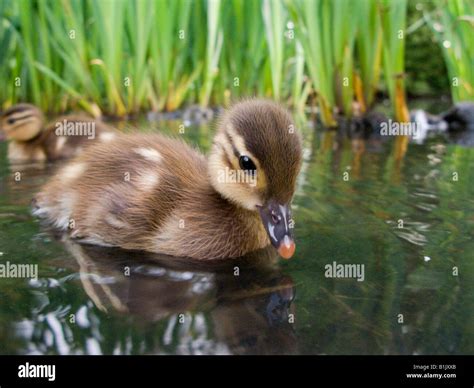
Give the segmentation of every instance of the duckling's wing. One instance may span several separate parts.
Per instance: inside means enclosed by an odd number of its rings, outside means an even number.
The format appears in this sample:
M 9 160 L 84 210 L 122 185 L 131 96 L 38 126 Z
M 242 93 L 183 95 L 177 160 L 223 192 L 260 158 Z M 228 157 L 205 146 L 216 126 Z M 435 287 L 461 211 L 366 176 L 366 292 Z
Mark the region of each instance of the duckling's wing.
M 69 115 L 60 117 L 49 123 L 43 133 L 41 140 L 48 159 L 49 160 L 54 160 L 73 157 L 81 153 L 87 147 L 97 142 L 107 142 L 113 140 L 118 133 L 114 128 L 100 121 L 86 116 L 76 115 Z
M 72 237 L 94 244 L 118 246 L 133 249 L 147 249 L 151 235 L 157 232 L 171 217 L 174 210 L 187 195 L 201 182 L 207 180 L 207 164 L 203 155 L 180 141 L 157 135 L 121 135 L 108 143 L 103 143 L 90 147 L 81 155 L 59 171 L 37 196 L 34 213 L 62 231 L 68 231 Z

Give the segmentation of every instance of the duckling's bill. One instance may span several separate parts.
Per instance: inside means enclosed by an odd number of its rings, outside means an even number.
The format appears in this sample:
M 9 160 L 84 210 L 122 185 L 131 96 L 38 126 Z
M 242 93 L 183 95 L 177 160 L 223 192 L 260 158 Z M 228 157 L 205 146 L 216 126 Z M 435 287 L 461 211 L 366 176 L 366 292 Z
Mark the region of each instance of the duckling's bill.
M 292 239 L 287 235 L 286 234 L 283 240 L 278 248 L 278 252 L 282 258 L 286 259 L 290 259 L 294 254 L 296 247 L 293 239 Z
M 272 244 L 277 250 L 280 256 L 285 259 L 290 259 L 294 254 L 296 247 L 294 241 L 292 229 L 291 209 L 289 204 L 281 204 L 274 200 L 269 200 L 264 206 L 258 206 L 258 208 L 263 224 Z

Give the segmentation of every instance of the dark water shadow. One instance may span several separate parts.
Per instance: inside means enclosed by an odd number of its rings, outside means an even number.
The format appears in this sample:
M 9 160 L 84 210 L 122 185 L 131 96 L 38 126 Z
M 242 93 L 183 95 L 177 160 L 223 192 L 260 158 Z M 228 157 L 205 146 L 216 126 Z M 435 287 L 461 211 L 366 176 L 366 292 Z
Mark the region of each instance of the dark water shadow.
M 292 278 L 281 273 L 276 263 L 277 258 L 273 248 L 264 249 L 238 259 L 215 263 L 191 261 L 187 259 L 134 251 L 130 251 L 77 244 L 69 240 L 64 240 L 65 247 L 78 263 L 82 287 L 97 308 L 106 313 L 113 311 L 124 316 L 132 316 L 148 323 L 166 320 L 175 327 L 187 325 L 195 312 L 204 312 L 208 318 L 204 325 L 213 330 L 214 341 L 219 343 L 224 353 L 237 354 L 281 354 L 298 352 L 291 320 L 295 290 Z

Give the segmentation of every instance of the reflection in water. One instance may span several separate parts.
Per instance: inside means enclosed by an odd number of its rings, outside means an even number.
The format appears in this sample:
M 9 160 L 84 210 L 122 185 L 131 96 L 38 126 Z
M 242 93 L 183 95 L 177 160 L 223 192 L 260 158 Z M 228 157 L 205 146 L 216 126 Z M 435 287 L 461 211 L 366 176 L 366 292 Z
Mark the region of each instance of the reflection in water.
M 296 343 L 291 322 L 292 303 L 294 292 L 293 283 L 290 277 L 282 275 L 275 265 L 275 251 L 272 247 L 235 261 L 219 264 L 190 264 L 184 259 L 123 250 L 81 245 L 65 240 L 65 246 L 78 263 L 79 269 L 78 276 L 84 290 L 97 309 L 109 316 L 121 316 L 126 320 L 132 319 L 140 325 L 153 327 L 158 321 L 167 326 L 161 336 L 146 353 L 167 353 L 166 348 L 174 347 L 173 353 L 184 354 L 285 354 L 296 352 Z M 102 338 L 98 317 L 89 303 L 81 306 L 70 320 L 57 318 L 69 316 L 69 310 L 50 312 L 32 325 L 24 321 L 17 324 L 17 334 L 29 342 L 30 353 L 38 342 L 36 351 L 43 353 L 46 347 L 54 345 L 55 351 L 61 354 L 78 353 L 99 354 L 104 351 L 99 344 Z M 121 338 L 113 345 L 114 353 L 133 353 L 143 339 L 131 337 Z M 82 349 L 78 349 L 73 326 L 79 326 L 89 332 Z
M 0 279 L 0 353 L 83 354 L 192 354 L 293 353 L 316 354 L 472 354 L 474 350 L 474 272 L 472 231 L 474 226 L 474 149 L 448 143 L 444 138 L 430 138 L 423 144 L 410 144 L 403 160 L 398 160 L 392 139 L 348 139 L 329 132 L 307 127 L 303 121 L 304 143 L 304 162 L 294 203 L 295 232 L 298 243 L 295 257 L 290 261 L 273 263 L 273 251 L 262 252 L 246 260 L 213 266 L 131 252 L 74 245 L 66 240 L 63 244 L 50 237 L 29 214 L 29 203 L 34 194 L 57 166 L 27 166 L 21 168 L 22 178 L 18 183 L 12 178 L 19 168 L 6 163 L 4 144 L 0 144 L 0 261 L 39 264 L 39 280 Z M 324 266 L 334 261 L 341 264 L 365 264 L 365 281 L 325 278 Z M 188 127 L 184 136 L 205 150 L 209 148 L 212 132 L 207 127 Z M 178 121 L 159 129 L 178 136 Z M 239 265 L 240 275 L 234 276 L 234 265 Z

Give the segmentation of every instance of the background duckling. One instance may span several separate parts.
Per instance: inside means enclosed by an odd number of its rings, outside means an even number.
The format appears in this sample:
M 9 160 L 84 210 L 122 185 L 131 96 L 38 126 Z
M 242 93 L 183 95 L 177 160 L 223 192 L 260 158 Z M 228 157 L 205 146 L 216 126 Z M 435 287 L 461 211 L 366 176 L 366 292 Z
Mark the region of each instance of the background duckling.
M 80 152 L 82 148 L 97 139 L 108 140 L 113 137 L 115 131 L 109 126 L 97 120 L 83 115 L 74 115 L 62 116 L 51 122 L 45 127 L 45 121 L 44 116 L 40 109 L 30 104 L 18 104 L 3 112 L 0 117 L 0 128 L 9 142 L 8 149 L 8 157 L 11 162 L 29 162 L 60 159 L 74 156 Z
M 220 122 L 208 160 L 199 152 L 181 141 L 154 134 L 135 134 L 118 136 L 106 144 L 99 143 L 91 147 L 57 173 L 34 200 L 34 213 L 61 230 L 70 232 L 71 237 L 86 243 L 149 251 L 176 256 L 184 256 L 202 260 L 238 257 L 271 244 L 277 248 L 282 257 L 289 258 L 295 253 L 290 206 L 302 160 L 301 140 L 289 113 L 276 103 L 263 100 L 248 100 L 237 104 L 226 113 Z

